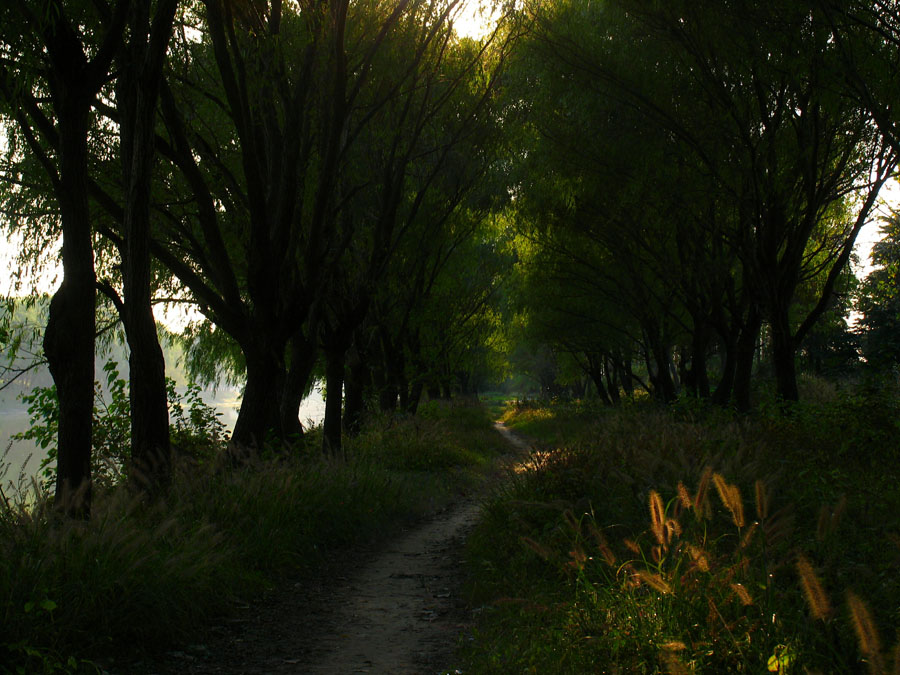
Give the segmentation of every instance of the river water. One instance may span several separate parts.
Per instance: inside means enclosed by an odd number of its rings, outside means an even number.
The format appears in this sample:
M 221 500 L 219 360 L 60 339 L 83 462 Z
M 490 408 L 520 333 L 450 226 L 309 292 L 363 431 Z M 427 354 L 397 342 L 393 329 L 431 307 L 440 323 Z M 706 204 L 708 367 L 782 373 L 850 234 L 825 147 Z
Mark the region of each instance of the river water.
M 46 451 L 38 447 L 30 441 L 12 441 L 10 437 L 29 429 L 30 420 L 27 408 L 21 401 L 0 400 L 0 480 L 4 486 L 10 481 L 15 483 L 21 474 L 26 480 L 37 474 L 41 462 L 46 456 Z M 236 387 L 221 386 L 215 389 L 210 388 L 200 392 L 203 402 L 215 408 L 228 433 L 233 429 L 241 403 L 241 390 Z M 301 405 L 299 413 L 300 420 L 307 426 L 319 424 L 324 418 L 325 404 L 321 389 L 317 387 Z M 185 387 L 178 387 L 177 391 L 182 394 Z

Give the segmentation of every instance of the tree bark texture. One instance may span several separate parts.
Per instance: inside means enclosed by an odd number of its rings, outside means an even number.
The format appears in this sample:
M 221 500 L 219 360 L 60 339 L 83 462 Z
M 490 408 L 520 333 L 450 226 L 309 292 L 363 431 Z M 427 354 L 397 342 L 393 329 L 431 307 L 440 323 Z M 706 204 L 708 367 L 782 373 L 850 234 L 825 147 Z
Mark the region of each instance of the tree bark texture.
M 171 453 L 164 356 L 160 346 L 151 304 L 150 221 L 152 172 L 155 156 L 155 123 L 163 60 L 171 32 L 177 0 L 161 0 L 157 6 L 152 28 L 150 24 L 150 8 L 148 3 L 135 3 L 131 9 L 130 41 L 120 89 L 124 109 L 120 132 L 125 189 L 123 277 L 124 295 L 123 321 L 129 348 L 132 456 L 132 481 L 143 489 L 153 492 L 169 482 L 171 470 Z
M 60 92 L 59 129 L 60 145 L 58 197 L 63 237 L 62 250 L 63 282 L 52 298 L 43 344 L 49 368 L 57 389 L 59 409 L 56 504 L 65 514 L 80 518 L 89 518 L 91 505 L 91 464 L 94 381 L 95 308 L 96 288 L 88 195 L 87 142 L 91 96 L 82 92 Z

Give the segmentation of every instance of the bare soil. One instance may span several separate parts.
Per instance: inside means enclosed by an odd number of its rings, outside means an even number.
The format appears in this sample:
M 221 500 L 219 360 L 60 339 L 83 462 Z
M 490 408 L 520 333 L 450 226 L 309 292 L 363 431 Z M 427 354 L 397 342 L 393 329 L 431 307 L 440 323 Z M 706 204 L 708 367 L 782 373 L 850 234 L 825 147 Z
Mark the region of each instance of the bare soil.
M 482 494 L 471 494 L 426 521 L 409 528 L 382 545 L 359 548 L 334 556 L 314 579 L 285 584 L 220 625 L 212 627 L 203 643 L 187 646 L 141 662 L 106 664 L 108 672 L 171 675 L 351 674 L 355 673 L 418 674 L 455 673 L 454 656 L 458 640 L 472 619 L 462 595 L 465 539 L 478 518 Z M 508 439 L 516 452 L 500 461 L 493 481 L 501 480 L 507 469 L 528 450 L 527 445 L 499 423 L 495 427 Z

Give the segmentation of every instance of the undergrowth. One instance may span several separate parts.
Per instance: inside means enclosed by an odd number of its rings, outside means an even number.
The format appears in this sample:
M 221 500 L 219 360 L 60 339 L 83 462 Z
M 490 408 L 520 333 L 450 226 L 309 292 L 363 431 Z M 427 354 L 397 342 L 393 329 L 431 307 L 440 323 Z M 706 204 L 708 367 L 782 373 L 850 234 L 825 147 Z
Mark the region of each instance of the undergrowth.
M 380 537 L 399 523 L 420 517 L 474 483 L 479 468 L 504 449 L 485 412 L 475 407 L 435 404 L 428 406 L 421 417 L 402 420 L 381 418 L 347 444 L 344 458 L 325 458 L 312 449 L 267 454 L 238 468 L 214 459 L 184 459 L 178 464 L 169 493 L 155 503 L 142 502 L 124 487 L 99 483 L 90 522 L 72 522 L 57 515 L 38 481 L 28 490 L 4 491 L 0 504 L 0 673 L 98 672 L 99 663 L 189 638 L 201 625 L 258 595 L 287 574 L 295 578 L 314 569 L 324 551 Z
M 520 404 L 506 412 L 507 425 L 534 432 L 544 443 L 521 472 L 489 501 L 468 549 L 470 593 L 480 619 L 463 649 L 463 672 L 612 673 L 754 672 L 759 673 L 898 672 L 895 629 L 900 619 L 900 497 L 897 491 L 898 393 L 888 387 L 820 388 L 820 394 L 783 415 L 775 406 L 763 407 L 752 416 L 741 416 L 692 401 L 662 409 L 642 404 L 611 410 L 581 405 Z

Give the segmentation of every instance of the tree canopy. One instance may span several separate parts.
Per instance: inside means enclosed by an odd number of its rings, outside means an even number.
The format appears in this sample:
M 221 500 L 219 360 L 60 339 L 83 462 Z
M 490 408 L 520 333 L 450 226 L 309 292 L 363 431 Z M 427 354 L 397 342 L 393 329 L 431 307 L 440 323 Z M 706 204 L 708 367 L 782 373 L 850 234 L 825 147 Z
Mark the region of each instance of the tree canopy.
M 749 410 L 753 378 L 767 361 L 782 404 L 798 399 L 797 366 L 822 370 L 827 356 L 852 369 L 860 359 L 844 321 L 852 286 L 848 267 L 858 232 L 872 220 L 882 188 L 895 174 L 899 155 L 895 66 L 900 58 L 900 24 L 896 4 L 822 0 L 673 2 L 556 0 L 498 7 L 493 25 L 480 37 L 461 36 L 454 29 L 467 6 L 460 0 L 282 2 L 221 0 L 74 2 L 43 0 L 0 9 L 0 112 L 5 143 L 0 188 L 2 227 L 23 237 L 21 261 L 33 263 L 60 240 L 63 282 L 53 296 L 42 340 L 60 404 L 57 500 L 73 516 L 90 511 L 91 408 L 98 315 L 120 319 L 128 346 L 132 413 L 130 479 L 149 494 L 166 488 L 171 452 L 164 371 L 153 306 L 174 299 L 192 304 L 202 317 L 183 336 L 193 373 L 214 380 L 223 370 L 244 389 L 230 452 L 236 463 L 268 447 L 286 451 L 304 434 L 297 408 L 316 380 L 327 384 L 323 450 L 334 455 L 370 412 L 414 414 L 421 399 L 465 395 L 525 372 L 547 393 L 591 391 L 609 406 L 642 389 L 664 403 L 691 395 Z M 896 294 L 889 223 L 885 243 L 875 249 L 879 270 L 862 286 L 863 356 L 871 363 L 895 363 L 891 314 Z

